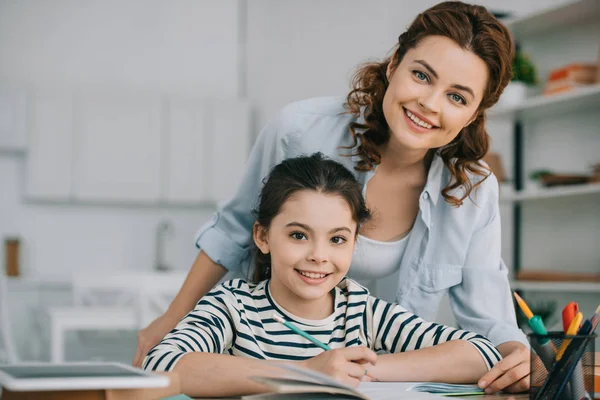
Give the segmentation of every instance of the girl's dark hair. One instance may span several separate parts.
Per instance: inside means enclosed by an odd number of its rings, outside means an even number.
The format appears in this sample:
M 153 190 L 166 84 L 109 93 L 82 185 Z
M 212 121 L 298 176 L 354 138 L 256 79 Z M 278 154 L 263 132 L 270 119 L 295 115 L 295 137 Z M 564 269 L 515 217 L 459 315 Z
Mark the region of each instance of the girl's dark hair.
M 325 157 L 320 152 L 309 156 L 303 156 L 287 159 L 275 166 L 265 180 L 260 196 L 258 207 L 254 212 L 258 224 L 265 229 L 269 228 L 272 221 L 288 198 L 298 191 L 305 190 L 311 190 L 321 193 L 338 195 L 344 198 L 350 207 L 353 219 L 359 228 L 370 216 L 363 197 L 360 185 L 352 173 L 341 164 Z M 254 246 L 254 272 L 251 281 L 258 282 L 271 277 L 271 260 L 269 254 L 264 254 Z
M 485 62 L 488 68 L 489 76 L 482 100 L 476 112 L 476 119 L 461 131 L 453 141 L 439 150 L 441 158 L 451 174 L 452 179 L 442 191 L 445 200 L 455 206 L 460 206 L 471 191 L 487 178 L 489 171 L 479 160 L 486 154 L 489 146 L 489 137 L 485 129 L 485 110 L 495 104 L 512 76 L 513 43 L 507 28 L 501 23 L 484 7 L 455 1 L 446 1 L 438 4 L 419 14 L 406 31 L 399 37 L 397 48 L 392 56 L 380 63 L 368 63 L 359 68 L 352 81 L 353 90 L 348 94 L 345 105 L 349 113 L 357 116 L 363 113 L 365 124 L 353 122 L 349 127 L 355 143 L 350 147 L 356 149 L 354 154 L 359 155 L 361 159 L 355 168 L 361 171 L 373 170 L 373 165 L 381 162 L 381 155 L 376 148 L 388 142 L 390 136 L 389 129 L 383 113 L 383 99 L 389 83 L 385 73 L 390 62 L 395 70 L 408 50 L 416 47 L 423 38 L 433 35 L 443 36 L 451 39 L 462 48 L 471 51 Z M 473 186 L 466 172 L 485 177 Z M 451 191 L 460 187 L 464 188 L 464 195 L 460 198 L 449 195 Z

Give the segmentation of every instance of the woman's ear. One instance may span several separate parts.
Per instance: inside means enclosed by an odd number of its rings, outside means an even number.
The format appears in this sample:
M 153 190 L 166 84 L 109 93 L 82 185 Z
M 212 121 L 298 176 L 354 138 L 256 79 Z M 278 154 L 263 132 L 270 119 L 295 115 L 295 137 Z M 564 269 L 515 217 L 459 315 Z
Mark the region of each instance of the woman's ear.
M 394 71 L 395 67 L 394 68 L 395 60 L 395 53 L 390 59 L 390 60 L 386 68 L 386 77 L 388 81 L 389 82 Z
M 473 116 L 467 123 L 463 128 L 465 128 L 467 127 L 473 122 L 480 116 L 480 112 L 478 111 L 476 111 Z
M 253 238 L 256 245 L 260 251 L 264 254 L 268 254 L 270 251 L 270 249 L 267 238 L 267 230 L 256 221 L 253 226 Z

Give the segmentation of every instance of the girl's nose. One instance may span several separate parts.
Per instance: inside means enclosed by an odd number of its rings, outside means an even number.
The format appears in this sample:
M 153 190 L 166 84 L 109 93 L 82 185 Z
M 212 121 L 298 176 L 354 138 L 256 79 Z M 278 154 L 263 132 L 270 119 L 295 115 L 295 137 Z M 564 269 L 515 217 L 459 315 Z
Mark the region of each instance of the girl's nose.
M 316 245 L 312 247 L 311 251 L 308 256 L 308 260 L 311 262 L 319 265 L 324 263 L 327 261 L 327 257 L 325 249 L 325 246 L 320 245 Z

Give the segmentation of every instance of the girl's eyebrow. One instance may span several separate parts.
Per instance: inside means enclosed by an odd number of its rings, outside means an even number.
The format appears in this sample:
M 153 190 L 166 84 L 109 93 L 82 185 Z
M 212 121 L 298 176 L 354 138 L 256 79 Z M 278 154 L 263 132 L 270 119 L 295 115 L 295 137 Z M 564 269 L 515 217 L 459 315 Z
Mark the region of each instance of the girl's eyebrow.
M 438 79 L 438 75 L 437 73 L 426 61 L 422 60 L 415 60 L 416 63 L 420 64 L 425 68 L 437 79 Z M 468 92 L 474 99 L 475 97 L 473 90 L 467 86 L 462 85 L 458 84 L 452 84 L 451 87 Z
M 293 221 L 285 225 L 285 227 L 292 227 L 294 226 L 302 228 L 308 231 L 313 231 L 313 229 L 308 226 L 308 225 Z M 329 234 L 334 233 L 340 231 L 346 231 L 350 233 L 352 233 L 351 229 L 347 227 L 343 226 L 341 227 L 334 228 L 328 231 Z

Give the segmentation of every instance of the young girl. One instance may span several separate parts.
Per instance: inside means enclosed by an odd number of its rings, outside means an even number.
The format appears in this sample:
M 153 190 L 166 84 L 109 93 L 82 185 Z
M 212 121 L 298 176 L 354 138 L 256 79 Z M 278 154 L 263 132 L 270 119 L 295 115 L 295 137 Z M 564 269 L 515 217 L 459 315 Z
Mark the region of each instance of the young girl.
M 179 374 L 182 392 L 191 396 L 231 396 L 265 391 L 264 387 L 247 378 L 260 370 L 262 374 L 278 374 L 272 363 L 293 362 L 330 375 L 347 384 L 355 386 L 368 375 L 380 381 L 442 381 L 456 383 L 475 382 L 501 358 L 495 347 L 481 335 L 424 321 L 401 307 L 372 297 L 366 289 L 345 276 L 349 269 L 359 226 L 369 218 L 359 183 L 345 167 L 318 154 L 288 159 L 274 167 L 262 189 L 252 236 L 257 248 L 253 283 L 238 279 L 227 282 L 211 290 L 196 306 L 146 357 L 142 366 L 147 370 L 174 371 Z M 329 346 L 332 350 L 326 351 L 274 320 L 275 313 Z M 377 356 L 375 352 L 382 350 L 389 353 Z

